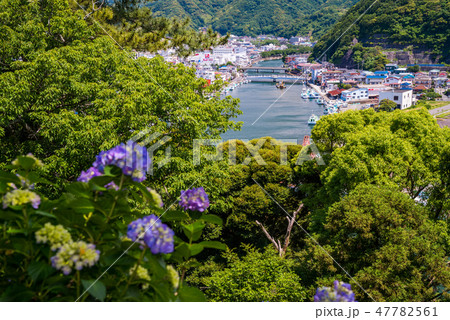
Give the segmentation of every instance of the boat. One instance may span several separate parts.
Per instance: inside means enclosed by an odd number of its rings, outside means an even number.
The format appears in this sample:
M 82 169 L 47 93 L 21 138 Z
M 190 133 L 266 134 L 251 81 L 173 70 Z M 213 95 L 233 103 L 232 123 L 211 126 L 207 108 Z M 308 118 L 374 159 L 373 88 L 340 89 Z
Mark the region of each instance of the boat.
M 320 97 L 319 93 L 318 93 L 314 91 L 313 90 L 310 94 L 310 98 L 312 98 L 316 99 L 320 98 Z
M 315 125 L 320 118 L 321 117 L 319 117 L 314 114 L 312 114 L 308 120 L 308 125 Z
M 309 89 L 305 91 L 304 89 L 302 93 L 301 96 L 303 99 L 307 99 L 309 98 L 311 93 Z
M 324 105 L 325 103 L 323 99 L 319 98 L 316 100 L 316 103 L 319 105 Z
M 336 113 L 338 112 L 338 106 L 336 105 L 332 105 L 334 106 L 327 106 L 324 110 L 324 114 L 326 115 Z
M 286 87 L 284 83 L 284 81 L 282 81 L 278 83 L 277 82 L 276 87 L 279 89 L 285 89 Z

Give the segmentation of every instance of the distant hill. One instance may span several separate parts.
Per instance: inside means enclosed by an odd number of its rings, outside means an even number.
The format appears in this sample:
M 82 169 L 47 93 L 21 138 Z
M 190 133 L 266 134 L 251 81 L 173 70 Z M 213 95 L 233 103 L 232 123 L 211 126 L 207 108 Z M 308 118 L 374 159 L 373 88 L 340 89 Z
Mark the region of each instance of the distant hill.
M 344 15 L 318 42 L 314 48 L 313 53 L 313 58 L 322 60 L 326 56 L 328 61 L 341 65 L 348 65 L 356 59 L 363 60 L 362 56 L 355 56 L 355 52 L 366 54 L 368 49 L 376 47 L 380 50 L 405 50 L 416 56 L 427 54 L 436 62 L 445 62 L 450 63 L 450 0 L 380 0 L 370 8 L 360 20 L 350 28 L 348 32 L 338 40 L 339 36 L 366 10 L 373 4 L 374 0 L 361 0 Z
M 157 0 L 148 4 L 156 14 L 179 17 L 190 17 L 194 27 L 211 26 L 214 30 L 224 34 L 228 32 L 237 35 L 246 35 L 255 36 L 261 34 L 270 34 L 287 37 L 304 34 L 312 31 L 313 36 L 320 37 L 345 13 L 348 8 L 355 4 L 359 0 Z

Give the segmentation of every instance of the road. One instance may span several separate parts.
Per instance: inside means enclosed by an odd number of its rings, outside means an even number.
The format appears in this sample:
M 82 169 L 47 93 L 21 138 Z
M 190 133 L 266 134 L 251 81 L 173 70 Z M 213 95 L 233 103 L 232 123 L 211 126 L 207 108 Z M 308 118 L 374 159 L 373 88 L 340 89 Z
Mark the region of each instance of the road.
M 429 110 L 430 114 L 434 116 L 442 113 L 449 112 L 450 112 L 450 104 L 437 108 Z

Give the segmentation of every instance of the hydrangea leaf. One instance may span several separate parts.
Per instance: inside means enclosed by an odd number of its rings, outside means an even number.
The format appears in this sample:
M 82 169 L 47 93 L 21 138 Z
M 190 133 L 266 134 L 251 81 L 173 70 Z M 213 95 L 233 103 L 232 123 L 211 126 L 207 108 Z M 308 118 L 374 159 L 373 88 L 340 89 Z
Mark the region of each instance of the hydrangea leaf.
M 103 302 L 106 296 L 106 288 L 104 284 L 100 281 L 90 280 L 81 280 L 83 286 L 86 291 L 87 289 L 89 293 L 95 298 Z

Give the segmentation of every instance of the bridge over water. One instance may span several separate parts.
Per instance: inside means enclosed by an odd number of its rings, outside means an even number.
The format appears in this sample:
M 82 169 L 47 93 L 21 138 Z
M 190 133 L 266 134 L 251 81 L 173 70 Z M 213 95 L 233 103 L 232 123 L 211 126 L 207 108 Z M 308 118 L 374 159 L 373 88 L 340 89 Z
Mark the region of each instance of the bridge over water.
M 249 76 L 245 77 L 253 82 L 278 82 L 283 81 L 286 83 L 292 83 L 301 84 L 308 80 L 308 78 L 304 76 L 301 77 L 289 75 L 269 75 L 265 76 L 261 75 L 257 76 L 247 75 Z
M 274 73 L 276 72 L 281 73 L 289 71 L 289 69 L 288 68 L 280 67 L 243 67 L 242 70 L 246 72 L 254 72 L 261 73 L 265 72 L 266 73 L 270 72 Z

